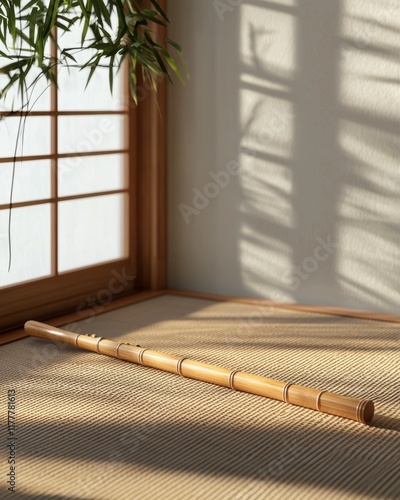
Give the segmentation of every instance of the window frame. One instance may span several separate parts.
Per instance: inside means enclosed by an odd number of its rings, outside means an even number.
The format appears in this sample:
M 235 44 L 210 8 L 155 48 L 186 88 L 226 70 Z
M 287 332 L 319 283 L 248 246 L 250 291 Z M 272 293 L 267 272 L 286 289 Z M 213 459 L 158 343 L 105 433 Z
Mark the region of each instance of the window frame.
M 167 215 L 166 156 L 167 89 L 165 80 L 161 82 L 156 93 L 142 81 L 139 73 L 137 86 L 142 90 L 137 106 L 130 99 L 126 115 L 126 143 L 127 147 L 129 180 L 127 192 L 129 198 L 127 215 L 129 222 L 129 258 L 119 260 L 0 288 L 0 332 L 19 327 L 29 319 L 43 320 L 66 312 L 75 312 L 77 316 L 86 307 L 91 307 L 95 310 L 117 297 L 148 290 L 161 290 L 166 288 L 167 276 L 167 233 L 166 221 Z M 53 180 L 52 197 L 45 203 L 52 203 L 53 232 L 57 219 L 57 189 L 55 169 L 56 158 L 66 156 L 88 156 L 94 153 L 59 155 L 57 149 L 57 116 L 65 114 L 114 114 L 119 112 L 90 111 L 86 112 L 53 112 L 57 97 L 56 89 L 52 89 L 52 112 L 32 112 L 31 116 L 50 115 L 52 122 L 52 155 L 43 155 L 52 161 Z M 153 34 L 160 39 L 166 39 L 166 28 L 156 25 Z M 33 205 L 38 202 L 27 202 L 21 204 L 15 203 L 12 207 Z M 167 0 L 161 0 L 159 5 L 165 10 Z M 67 198 L 86 198 L 87 194 Z M 110 193 L 103 192 L 94 194 L 99 196 Z M 57 249 L 53 249 L 53 255 L 57 255 Z M 53 271 L 56 263 L 52 262 Z M 128 77 L 126 83 L 128 92 Z

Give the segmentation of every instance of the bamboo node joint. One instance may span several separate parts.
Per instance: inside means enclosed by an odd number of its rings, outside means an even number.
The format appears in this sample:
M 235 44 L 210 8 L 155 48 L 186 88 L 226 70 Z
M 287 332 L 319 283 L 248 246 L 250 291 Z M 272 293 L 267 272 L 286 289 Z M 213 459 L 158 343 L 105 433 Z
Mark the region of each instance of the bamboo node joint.
M 120 359 L 119 356 L 119 350 L 120 346 L 124 344 L 125 343 L 122 342 L 118 343 L 118 344 L 116 348 L 116 356 L 119 360 Z
M 181 357 L 177 362 L 177 368 L 176 366 L 177 373 L 178 375 L 183 376 L 182 373 L 182 364 L 185 359 L 188 359 L 184 357 Z
M 326 392 L 328 391 L 323 390 L 322 391 L 321 390 L 317 396 L 316 401 L 316 409 L 317 411 L 321 411 L 320 405 L 321 403 L 321 395 Z
M 283 387 L 282 395 L 283 399 L 284 402 L 288 403 L 288 393 L 289 387 L 293 384 L 289 383 L 285 383 L 287 384 Z
M 232 370 L 229 376 L 229 380 L 228 381 L 229 387 L 233 390 L 235 390 L 234 383 L 234 379 L 235 375 L 241 370 L 236 369 L 234 370 Z
M 142 349 L 141 350 L 138 355 L 138 360 L 139 364 L 143 365 L 143 356 L 145 351 L 149 349 L 144 348 Z
M 101 337 L 99 337 L 97 341 L 96 348 L 97 353 L 100 353 L 99 349 L 99 345 L 101 341 L 103 338 Z

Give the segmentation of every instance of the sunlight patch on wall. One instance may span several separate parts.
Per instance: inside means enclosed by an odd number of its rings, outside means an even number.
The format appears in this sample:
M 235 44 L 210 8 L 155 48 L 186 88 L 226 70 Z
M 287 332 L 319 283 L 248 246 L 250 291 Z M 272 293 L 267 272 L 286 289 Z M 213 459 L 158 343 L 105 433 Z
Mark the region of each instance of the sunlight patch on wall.
M 339 234 L 341 254 L 345 257 L 340 261 L 340 284 L 347 294 L 360 303 L 371 304 L 371 310 L 392 311 L 394 306 L 400 299 L 400 294 L 398 290 L 398 274 L 392 263 L 400 260 L 400 253 L 399 248 L 394 241 L 390 230 L 383 225 L 383 229 L 371 239 L 371 234 L 376 228 L 376 224 L 358 221 L 352 224 L 347 223 Z M 358 242 L 357 246 L 353 245 L 354 239 Z
M 290 202 L 291 182 L 289 169 L 282 167 L 271 162 L 267 162 L 253 157 L 251 162 L 244 159 L 242 162 L 243 165 L 241 182 L 243 191 L 247 194 L 246 200 L 243 204 L 243 213 L 250 217 L 262 213 L 264 222 L 276 224 L 285 228 L 290 228 L 292 225 L 292 215 L 290 207 Z
M 343 156 L 343 164 L 339 167 L 343 186 L 339 208 L 341 220 L 339 235 L 340 250 L 338 264 L 338 271 L 343 289 L 361 303 L 370 305 L 372 309 L 388 310 L 400 301 L 400 293 L 396 277 L 400 271 L 400 171 L 398 163 L 399 153 L 400 111 L 398 95 L 400 80 L 400 42 L 398 35 L 400 28 L 400 3 L 392 0 L 377 2 L 370 0 L 346 0 L 343 24 L 341 70 L 341 123 L 339 141 Z
M 283 242 L 282 239 L 270 237 L 266 234 L 262 234 L 261 231 L 254 231 L 253 227 L 245 225 L 242 228 L 242 236 L 240 244 L 242 263 L 242 273 L 243 279 L 248 288 L 256 295 L 274 300 L 278 302 L 293 302 L 291 292 L 282 288 L 282 277 L 287 271 L 289 265 L 287 256 L 291 254 L 290 247 Z
M 293 216 L 291 202 L 292 183 L 291 162 L 294 117 L 292 97 L 292 85 L 295 69 L 294 63 L 295 45 L 295 14 L 294 1 L 280 2 L 260 2 L 256 5 L 243 3 L 241 7 L 240 62 L 240 106 L 241 146 L 239 158 L 241 169 L 240 181 L 243 194 L 239 249 L 243 283 L 250 294 L 270 297 L 279 292 L 281 300 L 290 300 L 292 296 L 283 288 L 282 277 L 291 265 L 292 255 L 288 232 L 293 225 Z

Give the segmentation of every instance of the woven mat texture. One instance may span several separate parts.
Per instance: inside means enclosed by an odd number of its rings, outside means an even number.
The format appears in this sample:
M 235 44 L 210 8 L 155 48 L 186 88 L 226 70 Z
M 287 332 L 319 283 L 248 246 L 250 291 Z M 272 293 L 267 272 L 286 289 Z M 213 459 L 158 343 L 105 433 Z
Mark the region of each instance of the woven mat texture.
M 1 405 L 0 498 L 29 499 L 119 499 L 230 499 L 337 499 L 400 498 L 400 473 L 399 356 L 400 324 L 290 311 L 269 307 L 212 301 L 166 295 L 84 320 L 65 329 L 79 327 L 83 333 L 91 333 L 229 368 L 235 368 L 276 379 L 328 390 L 346 395 L 374 400 L 376 411 L 372 426 L 197 381 L 67 346 L 31 338 L 0 347 Z M 7 389 L 16 389 L 17 459 L 16 494 L 6 492 Z

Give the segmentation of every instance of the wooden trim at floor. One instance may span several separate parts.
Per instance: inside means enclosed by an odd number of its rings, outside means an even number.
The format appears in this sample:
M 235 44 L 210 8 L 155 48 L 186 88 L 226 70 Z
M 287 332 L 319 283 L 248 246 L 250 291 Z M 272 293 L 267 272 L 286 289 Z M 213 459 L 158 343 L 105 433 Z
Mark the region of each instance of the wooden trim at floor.
M 114 300 L 108 304 L 103 305 L 96 308 L 95 314 L 102 314 L 120 308 L 168 294 L 185 297 L 216 301 L 220 301 L 246 304 L 264 307 L 274 307 L 278 308 L 311 313 L 333 315 L 388 322 L 400 323 L 400 316 L 383 313 L 372 313 L 364 311 L 332 307 L 291 304 L 279 303 L 275 303 L 271 300 L 241 297 L 201 292 L 171 289 L 164 290 L 148 291 L 135 293 Z M 72 312 L 46 320 L 45 322 L 53 326 L 59 327 L 66 324 L 86 319 L 94 314 L 93 307 L 76 312 Z M 26 337 L 23 328 L 19 328 L 0 334 L 0 345 L 8 343 Z M 101 307 L 101 311 L 97 310 Z
M 120 308 L 147 300 L 151 299 L 164 294 L 166 291 L 146 291 L 132 294 L 116 299 L 107 304 L 101 305 L 97 305 L 93 307 L 89 307 L 78 312 L 74 311 L 69 313 L 54 317 L 43 321 L 48 324 L 57 327 L 74 322 L 83 320 L 96 314 L 101 314 Z M 26 335 L 23 328 L 18 328 L 0 334 L 0 345 L 8 343 L 26 337 Z
M 136 290 L 136 269 L 130 260 L 125 259 L 98 265 L 92 266 L 79 270 L 68 272 L 15 285 L 0 288 L 0 335 L 8 330 L 19 328 L 28 320 L 34 318 L 38 320 L 54 317 L 70 311 L 79 310 L 98 302 L 102 303 L 110 301 L 114 298 L 125 296 Z
M 208 300 L 232 302 L 283 309 L 320 314 L 334 315 L 389 322 L 400 323 L 400 315 L 389 314 L 385 313 L 378 313 L 334 307 L 292 304 L 286 303 L 276 303 L 270 300 L 223 295 L 211 293 L 200 292 L 172 289 L 168 289 L 166 293 L 170 294 Z

